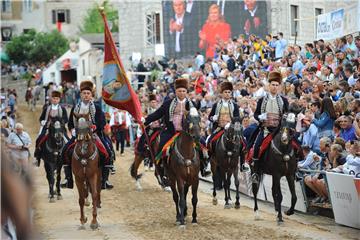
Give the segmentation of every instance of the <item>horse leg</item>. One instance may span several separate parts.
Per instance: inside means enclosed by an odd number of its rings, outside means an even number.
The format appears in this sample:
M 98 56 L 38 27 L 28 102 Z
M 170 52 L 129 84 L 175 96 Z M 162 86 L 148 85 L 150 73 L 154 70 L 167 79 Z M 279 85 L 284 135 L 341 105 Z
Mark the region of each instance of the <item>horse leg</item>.
M 177 182 L 177 187 L 180 198 L 179 204 L 180 212 L 180 226 L 184 226 L 185 224 L 184 213 L 185 205 L 186 201 L 184 191 L 184 182 L 182 180 L 178 179 Z
M 275 208 L 275 212 L 276 210 L 278 214 L 277 217 L 277 221 L 279 225 L 282 221 L 283 223 L 281 208 L 282 197 L 280 185 L 280 177 L 278 176 L 273 175 L 272 196 L 273 195 L 274 202 Z
M 175 204 L 176 210 L 176 225 L 180 225 L 180 219 L 179 202 L 179 196 L 175 186 L 174 180 L 173 182 L 172 180 L 170 185 L 173 195 L 173 200 Z
M 231 208 L 231 204 L 229 202 L 229 193 L 228 189 L 230 185 L 228 182 L 228 178 L 227 174 L 228 175 L 224 170 L 220 169 L 220 173 L 224 188 L 225 199 L 225 203 L 224 208 L 227 209 Z
M 52 167 L 51 164 L 46 161 L 44 161 L 44 165 L 49 186 L 49 202 L 51 203 L 55 202 L 54 193 L 54 172 Z
M 188 192 L 189 188 L 189 185 L 187 184 L 185 184 L 184 188 L 184 192 L 185 200 L 187 197 Z M 188 210 L 186 201 L 185 201 L 184 216 L 185 218 L 187 215 L 187 210 Z
M 99 175 L 97 171 L 90 180 L 89 178 L 89 183 L 91 191 L 92 201 L 93 208 L 92 213 L 92 217 L 93 217 L 90 225 L 91 229 L 95 230 L 96 229 L 100 226 L 99 225 L 97 221 L 97 210 L 99 197 L 98 194 L 98 184 L 100 176 Z
M 216 196 L 216 180 L 217 176 L 216 171 L 216 165 L 214 161 L 212 161 L 211 164 L 212 177 L 213 183 L 213 205 L 217 205 L 218 202 Z
M 197 224 L 197 211 L 196 211 L 198 199 L 197 194 L 199 182 L 199 179 L 197 179 L 197 181 L 193 184 L 191 188 L 192 188 L 192 204 L 193 208 L 192 219 L 192 224 Z
M 102 172 L 99 167 L 98 172 L 98 174 L 99 178 L 98 176 L 97 186 L 98 200 L 97 207 L 100 208 L 101 208 L 101 188 L 102 190 L 101 186 Z
M 61 163 L 57 163 L 57 169 L 56 184 L 57 200 L 62 200 L 61 190 L 60 186 L 61 178 L 61 171 L 62 167 Z
M 236 167 L 235 172 L 234 170 L 234 175 L 236 190 L 236 197 L 235 208 L 238 209 L 240 208 L 240 204 L 239 199 L 240 199 L 239 188 L 239 177 L 238 175 L 239 171 L 239 167 Z
M 259 220 L 260 218 L 258 209 L 257 196 L 258 191 L 259 187 L 259 184 L 255 183 L 252 183 L 252 189 L 254 201 L 254 208 L 255 216 L 255 220 Z
M 84 214 L 84 210 L 85 198 L 87 189 L 84 187 L 84 183 L 81 179 L 80 181 L 75 175 L 75 182 L 78 190 L 79 196 L 80 215 L 80 220 L 82 227 L 87 221 L 87 219 Z
M 137 154 L 136 153 L 134 160 L 134 161 L 131 166 L 130 169 L 131 176 L 136 180 L 136 190 L 141 191 L 142 191 L 142 187 L 140 183 L 140 179 L 142 176 L 142 174 L 138 174 L 138 169 L 141 163 L 144 159 L 141 155 Z
M 297 198 L 295 190 L 295 184 L 294 175 L 288 175 L 286 176 L 290 192 L 291 192 L 291 206 L 289 210 L 284 213 L 289 216 L 290 215 L 294 214 L 294 210 L 297 200 Z

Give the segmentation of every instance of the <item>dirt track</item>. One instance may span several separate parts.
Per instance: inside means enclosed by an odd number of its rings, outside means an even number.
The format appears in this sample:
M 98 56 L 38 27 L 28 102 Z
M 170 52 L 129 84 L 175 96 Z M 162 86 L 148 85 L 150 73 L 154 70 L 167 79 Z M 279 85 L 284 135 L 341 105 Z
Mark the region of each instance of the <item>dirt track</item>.
M 123 157 L 117 156 L 116 166 L 117 170 L 116 174 L 111 176 L 111 181 L 115 186 L 113 190 L 102 191 L 102 207 L 98 213 L 100 225 L 100 230 L 91 231 L 88 222 L 85 230 L 79 230 L 79 212 L 77 190 L 62 190 L 63 198 L 55 203 L 49 203 L 47 198 L 48 188 L 43 165 L 39 168 L 34 168 L 34 182 L 36 191 L 34 201 L 36 202 L 34 220 L 41 238 L 46 239 L 188 239 L 300 239 L 308 238 L 325 239 L 355 239 L 360 236 L 359 231 L 337 225 L 330 219 L 299 214 L 289 217 L 285 217 L 285 223 L 281 226 L 277 226 L 275 222 L 275 214 L 272 207 L 261 203 L 260 207 L 262 220 L 255 222 L 251 202 L 248 198 L 241 196 L 241 210 L 229 209 L 224 209 L 221 200 L 219 205 L 213 206 L 211 202 L 211 195 L 205 192 L 210 188 L 208 184 L 201 184 L 199 193 L 198 216 L 199 225 L 193 226 L 189 223 L 185 230 L 180 230 L 175 224 L 175 210 L 171 194 L 162 191 L 158 186 L 152 172 L 146 173 L 142 180 L 143 192 L 135 191 L 135 183 L 131 178 L 128 171 L 132 158 L 132 153 L 129 149 Z M 34 143 L 38 129 L 38 120 L 39 112 L 29 112 L 25 106 L 19 106 L 19 111 L 26 130 L 31 136 Z M 89 220 L 91 216 L 91 208 L 87 206 L 86 213 Z M 189 216 L 186 221 L 192 222 Z M 188 198 L 188 206 L 192 205 Z M 224 195 L 220 192 L 219 199 Z

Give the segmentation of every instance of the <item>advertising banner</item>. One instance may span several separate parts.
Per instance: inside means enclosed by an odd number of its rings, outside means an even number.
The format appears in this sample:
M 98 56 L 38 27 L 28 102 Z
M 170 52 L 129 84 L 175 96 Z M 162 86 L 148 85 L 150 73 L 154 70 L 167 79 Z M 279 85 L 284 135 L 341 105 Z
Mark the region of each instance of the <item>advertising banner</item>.
M 324 14 L 322 14 L 317 17 L 317 39 L 330 40 L 343 36 L 344 24 L 344 9 L 340 9 L 335 11 Z
M 171 58 L 175 57 L 177 58 L 194 56 L 195 52 L 199 51 L 207 55 L 205 57 L 215 57 L 219 44 L 230 44 L 232 38 L 238 38 L 241 33 L 246 37 L 253 34 L 264 38 L 267 33 L 267 6 L 265 1 L 254 0 L 250 1 L 216 0 L 218 1 L 193 1 L 174 0 L 170 1 L 162 1 L 165 55 Z
M 336 223 L 360 229 L 360 198 L 359 198 L 356 186 L 359 184 L 360 179 L 356 179 L 353 175 L 347 175 L 329 172 L 326 173 L 326 174 L 332 206 Z

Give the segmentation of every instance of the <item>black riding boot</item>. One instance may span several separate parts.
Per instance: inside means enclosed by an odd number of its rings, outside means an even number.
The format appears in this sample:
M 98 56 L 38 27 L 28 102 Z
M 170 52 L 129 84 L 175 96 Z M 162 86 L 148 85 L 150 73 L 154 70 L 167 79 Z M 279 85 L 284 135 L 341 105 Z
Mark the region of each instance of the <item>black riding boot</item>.
M 65 183 L 64 181 L 61 185 L 61 188 L 66 188 L 73 189 L 73 181 L 72 170 L 70 165 L 66 165 L 68 166 L 64 166 L 65 178 Z
M 41 149 L 38 147 L 35 148 L 34 156 L 36 159 L 36 166 L 38 167 L 40 166 L 41 156 Z
M 112 189 L 113 187 L 113 185 L 109 182 L 108 177 L 109 179 L 110 168 L 108 167 L 103 167 L 102 174 L 102 189 Z

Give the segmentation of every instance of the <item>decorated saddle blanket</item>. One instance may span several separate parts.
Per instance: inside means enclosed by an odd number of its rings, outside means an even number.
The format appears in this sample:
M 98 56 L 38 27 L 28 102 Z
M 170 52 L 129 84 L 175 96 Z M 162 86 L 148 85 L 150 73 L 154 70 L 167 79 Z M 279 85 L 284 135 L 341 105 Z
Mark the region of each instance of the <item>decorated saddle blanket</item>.
M 258 155 L 259 159 L 262 157 L 266 150 L 269 146 L 273 138 L 273 136 L 272 134 L 268 134 L 263 140 L 261 146 L 260 144 L 259 157 Z M 246 156 L 245 158 L 246 162 L 250 163 L 252 160 L 254 152 L 254 145 L 249 151 Z
M 44 134 L 41 138 L 40 140 L 39 138 L 39 142 L 37 147 L 40 148 L 44 142 L 48 139 L 48 134 Z
M 109 154 L 106 149 L 106 148 L 102 142 L 99 137 L 96 137 L 95 139 L 95 143 L 97 148 L 102 156 L 104 156 L 105 164 L 108 164 L 110 162 L 110 158 Z M 71 163 L 70 158 L 67 158 L 68 154 L 73 152 L 75 146 L 77 142 L 78 141 L 74 141 L 74 142 L 70 144 L 66 152 L 68 153 L 66 154 L 65 155 L 65 160 L 64 158 L 65 163 Z

